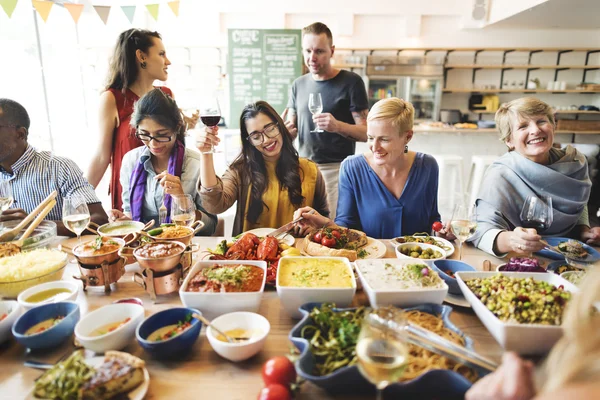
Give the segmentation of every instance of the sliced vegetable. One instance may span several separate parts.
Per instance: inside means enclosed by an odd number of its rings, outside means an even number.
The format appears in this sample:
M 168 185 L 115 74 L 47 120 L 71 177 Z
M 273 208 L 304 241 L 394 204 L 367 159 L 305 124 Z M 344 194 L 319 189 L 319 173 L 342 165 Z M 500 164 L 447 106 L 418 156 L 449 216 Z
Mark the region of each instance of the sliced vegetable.
M 153 230 L 148 231 L 148 235 L 152 236 L 156 236 L 161 234 L 163 231 L 163 229 L 159 227 L 160 228 L 151 229 Z

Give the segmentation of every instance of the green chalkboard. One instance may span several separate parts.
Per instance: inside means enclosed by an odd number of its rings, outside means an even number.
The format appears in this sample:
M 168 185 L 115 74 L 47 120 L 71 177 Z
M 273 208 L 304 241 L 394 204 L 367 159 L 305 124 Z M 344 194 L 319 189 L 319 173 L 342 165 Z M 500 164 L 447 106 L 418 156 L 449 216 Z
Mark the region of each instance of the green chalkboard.
M 228 66 L 230 105 L 230 118 L 228 126 L 232 128 L 239 128 L 239 118 L 243 107 L 249 103 L 259 100 L 267 101 L 272 106 L 281 114 L 284 110 L 288 99 L 291 86 L 294 80 L 301 75 L 302 64 L 301 43 L 301 30 L 228 29 Z

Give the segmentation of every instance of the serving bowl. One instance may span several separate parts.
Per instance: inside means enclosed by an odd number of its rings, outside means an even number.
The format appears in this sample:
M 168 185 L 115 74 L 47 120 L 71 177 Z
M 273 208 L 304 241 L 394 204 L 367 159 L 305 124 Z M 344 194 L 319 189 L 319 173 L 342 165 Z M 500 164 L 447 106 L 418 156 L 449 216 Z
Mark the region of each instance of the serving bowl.
M 432 263 L 432 267 L 446 283 L 448 286 L 448 293 L 456 295 L 462 295 L 462 292 L 459 286 L 456 278 L 451 276 L 446 273 L 446 271 L 450 271 L 455 274 L 456 272 L 463 271 L 469 271 L 476 272 L 475 268 L 468 264 L 461 261 L 455 260 L 450 260 L 447 259 L 443 260 L 437 260 Z
M 55 281 L 53 282 L 48 282 L 37 285 L 26 290 L 20 293 L 17 300 L 24 309 L 29 309 L 44 304 L 62 301 L 73 301 L 76 299 L 79 292 L 79 285 L 72 281 Z M 51 289 L 65 289 L 70 292 L 63 292 L 44 300 L 36 302 L 28 301 L 32 296 Z
M 97 353 L 104 353 L 109 350 L 122 350 L 135 336 L 135 332 L 138 325 L 144 318 L 144 308 L 136 304 L 126 303 L 114 304 L 104 306 L 86 315 L 79 321 L 75 327 L 75 335 L 82 346 Z M 93 336 L 94 331 L 111 324 L 127 321 L 124 324 L 111 332 L 98 336 Z
M 396 246 L 395 251 L 397 258 L 402 259 L 407 259 L 415 261 L 422 261 L 426 263 L 431 266 L 433 261 L 445 259 L 446 257 L 446 252 L 441 248 L 437 246 L 432 245 L 425 243 L 404 243 Z M 413 247 L 418 246 L 424 250 L 431 249 L 431 251 L 436 251 L 440 253 L 442 257 L 434 258 L 424 259 L 412 257 L 408 255 L 402 254 L 401 250 Z
M 133 249 L 125 247 L 118 251 L 120 256 L 127 257 L 127 252 L 132 250 L 134 256 L 142 269 L 151 269 L 156 272 L 161 272 L 170 270 L 179 264 L 186 249 L 186 245 L 178 241 L 165 241 L 162 240 L 151 243 L 147 243 L 137 248 Z M 173 244 L 174 242 L 178 247 L 177 251 L 170 255 L 163 257 L 147 257 L 142 255 L 141 253 L 147 246 L 163 244 Z
M 567 271 L 560 274 L 561 277 L 566 280 L 575 285 L 575 286 L 579 286 L 584 279 L 587 272 L 585 270 L 581 270 L 579 271 Z M 576 283 L 572 280 L 580 280 L 578 281 L 580 282 Z
M 110 264 L 116 261 L 119 257 L 119 250 L 127 244 L 124 239 L 113 237 L 100 237 L 95 238 L 101 238 L 104 244 L 110 241 L 117 243 L 118 247 L 114 248 L 113 250 L 107 251 L 97 255 L 87 255 L 83 254 L 83 250 L 86 245 L 94 243 L 96 239 L 79 244 L 72 250 L 73 255 L 75 256 L 80 264 L 89 265 L 99 265 L 105 262 Z
M 130 220 L 128 221 L 117 221 L 108 223 L 97 227 L 96 231 L 99 235 L 104 237 L 119 238 L 123 239 L 128 235 L 137 233 L 154 225 L 154 219 L 146 224 L 142 223 L 144 222 Z
M 25 312 L 15 323 L 12 328 L 12 332 L 16 340 L 24 346 L 33 350 L 47 349 L 55 347 L 70 338 L 73 333 L 76 324 L 80 317 L 80 309 L 76 302 L 59 302 L 46 304 L 31 309 Z M 57 317 L 58 316 L 64 316 L 64 318 L 56 324 L 48 329 L 40 333 L 31 335 L 25 335 L 26 331 L 38 323 Z
M 403 289 L 398 287 L 386 289 L 377 289 L 373 287 L 365 273 L 364 268 L 369 265 L 379 268 L 384 269 L 386 264 L 397 266 L 412 264 L 418 264 L 427 267 L 426 262 L 395 259 L 380 259 L 376 260 L 358 260 L 355 262 L 358 275 L 363 288 L 369 299 L 371 306 L 376 308 L 381 306 L 392 305 L 400 307 L 410 307 L 425 303 L 438 304 L 442 304 L 448 291 L 448 287 L 443 281 L 441 287 L 425 288 L 418 288 Z
M 11 300 L 0 300 L 0 344 L 8 339 L 13 325 L 17 319 L 21 314 L 22 310 L 20 306 L 17 301 Z
M 198 261 L 189 272 L 179 290 L 180 299 L 185 306 L 198 309 L 202 311 L 203 315 L 210 319 L 214 318 L 223 314 L 230 313 L 237 311 L 245 311 L 254 313 L 258 311 L 264 290 L 266 278 L 267 263 L 263 261 L 221 260 Z M 190 292 L 186 291 L 190 282 L 199 271 L 205 268 L 216 265 L 241 265 L 239 264 L 257 266 L 263 270 L 263 281 L 260 290 L 256 292 L 213 293 Z
M 190 227 L 186 226 L 180 226 L 178 227 L 185 230 L 188 232 L 185 236 L 181 236 L 173 238 L 166 238 L 156 237 L 159 235 L 151 235 L 155 240 L 164 241 L 177 241 L 182 243 L 186 245 L 190 245 L 195 234 L 204 227 L 204 223 L 200 220 L 196 220 Z
M 188 315 L 195 313 L 202 314 L 197 309 L 179 307 L 164 310 L 154 314 L 147 318 L 137 326 L 136 333 L 137 340 L 141 347 L 151 355 L 157 358 L 177 358 L 189 352 L 199 336 L 202 325 L 201 321 L 191 318 L 191 327 L 182 333 L 167 340 L 156 342 L 147 340 L 150 335 L 157 330 L 166 326 L 175 324 L 186 319 Z
M 357 366 L 345 366 L 325 376 L 315 376 L 313 372 L 316 360 L 310 349 L 309 341 L 301 337 L 301 333 L 304 327 L 313 324 L 310 313 L 313 308 L 319 307 L 322 303 L 309 303 L 301 306 L 300 310 L 303 316 L 302 320 L 293 327 L 289 334 L 289 339 L 301 353 L 295 364 L 298 375 L 329 392 L 337 394 L 346 393 L 369 392 L 374 391 L 374 387 L 359 371 Z M 385 389 L 386 398 L 393 394 L 393 398 L 429 398 L 460 399 L 473 384 L 464 377 L 455 371 L 438 369 L 426 372 L 413 380 L 392 384 Z M 417 310 L 439 316 L 443 320 L 444 326 L 464 338 L 466 348 L 473 350 L 473 341 L 462 333 L 449 319 L 452 310 L 451 306 L 426 304 L 406 309 L 406 311 Z M 334 309 L 335 313 L 353 309 Z M 486 373 L 482 370 L 476 370 L 480 376 Z
M 298 319 L 302 317 L 299 307 L 303 304 L 311 302 L 331 302 L 343 307 L 350 305 L 356 291 L 356 281 L 354 277 L 353 269 L 347 258 L 341 257 L 283 257 L 279 263 L 276 280 L 276 289 L 282 305 L 287 314 L 293 318 Z M 304 287 L 282 286 L 281 281 L 282 271 L 284 271 L 286 263 L 294 263 L 297 259 L 301 262 L 307 260 L 311 260 L 317 263 L 330 260 L 338 261 L 343 263 L 351 277 L 351 287 Z
M 270 324 L 266 318 L 258 314 L 250 312 L 232 312 L 221 316 L 211 321 L 211 325 L 206 329 L 206 335 L 210 344 L 215 352 L 225 359 L 236 362 L 245 360 L 253 356 L 262 350 L 270 330 Z M 217 339 L 218 334 L 213 328 L 213 326 L 223 332 L 235 329 L 241 329 L 253 331 L 259 330 L 261 333 L 253 336 L 250 340 L 241 341 L 234 343 L 224 342 Z
M 484 279 L 498 275 L 498 272 L 457 272 L 457 279 L 463 295 L 472 307 L 477 316 L 499 344 L 506 350 L 529 355 L 546 354 L 562 336 L 562 327 L 554 325 L 524 324 L 502 321 L 491 312 L 476 296 L 468 287 L 465 282 L 472 279 L 480 278 Z M 557 287 L 561 285 L 568 291 L 574 293 L 578 291 L 577 287 L 556 274 L 545 273 L 501 272 L 503 276 L 522 279 L 531 278 L 536 281 L 544 281 Z
M 67 266 L 68 257 L 66 253 L 62 253 L 64 257 L 60 261 L 53 265 L 51 270 L 37 276 L 25 279 L 20 279 L 9 281 L 0 281 L 0 297 L 16 299 L 21 292 L 29 288 L 42 283 L 60 280 L 63 275 L 66 264 Z M 7 262 L 12 257 L 7 257 L 0 260 L 1 261 Z M 33 252 L 29 252 L 30 256 Z
M 48 220 L 43 220 L 34 230 L 32 234 L 26 239 L 25 239 L 21 248 L 22 251 L 30 251 L 39 248 L 46 248 L 52 244 L 57 235 L 57 226 L 55 222 Z M 2 222 L 4 229 L 0 229 L 0 233 L 5 230 L 9 230 L 17 226 L 22 220 L 13 220 L 9 221 Z M 22 235 L 24 231 L 20 232 L 14 240 L 14 241 L 18 241 Z

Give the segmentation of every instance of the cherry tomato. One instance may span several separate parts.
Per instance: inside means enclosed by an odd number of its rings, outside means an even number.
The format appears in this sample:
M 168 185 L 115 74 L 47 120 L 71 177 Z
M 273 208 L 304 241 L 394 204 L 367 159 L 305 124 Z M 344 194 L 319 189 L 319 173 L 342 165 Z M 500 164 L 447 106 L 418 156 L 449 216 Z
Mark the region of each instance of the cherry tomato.
M 332 230 L 331 233 L 331 235 L 335 237 L 336 239 L 340 239 L 341 238 L 341 234 L 340 232 L 336 230 Z
M 437 232 L 438 232 L 443 228 L 443 224 L 441 222 L 437 221 L 432 224 L 432 229 Z
M 337 242 L 335 238 L 333 237 L 329 238 L 327 237 L 323 237 L 321 241 L 321 243 L 323 246 L 330 247 L 330 248 L 335 247 L 335 246 Z
M 262 371 L 262 375 L 265 385 L 278 384 L 288 387 L 292 383 L 296 381 L 296 371 L 292 362 L 286 356 L 279 356 L 269 359 L 263 366 Z
M 313 241 L 317 243 L 320 243 L 322 239 L 322 233 L 320 230 L 313 235 Z
M 261 390 L 258 397 L 258 400 L 291 400 L 292 398 L 289 390 L 284 386 L 280 384 L 270 384 Z

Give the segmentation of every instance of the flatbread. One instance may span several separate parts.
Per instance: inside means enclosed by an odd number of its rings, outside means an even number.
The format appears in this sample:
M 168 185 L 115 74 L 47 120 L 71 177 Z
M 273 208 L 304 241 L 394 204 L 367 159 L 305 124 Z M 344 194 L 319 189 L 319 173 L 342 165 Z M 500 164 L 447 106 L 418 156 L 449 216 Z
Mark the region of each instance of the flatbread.
M 357 252 L 358 249 L 366 245 L 368 240 L 366 234 L 360 231 L 343 228 L 338 228 L 342 234 L 347 236 L 349 240 L 345 247 L 341 249 L 329 248 L 313 241 L 313 238 L 316 233 L 323 230 L 314 231 L 306 237 L 305 237 L 302 250 L 309 255 L 314 256 L 322 256 L 345 257 L 351 262 L 355 261 L 358 257 Z

